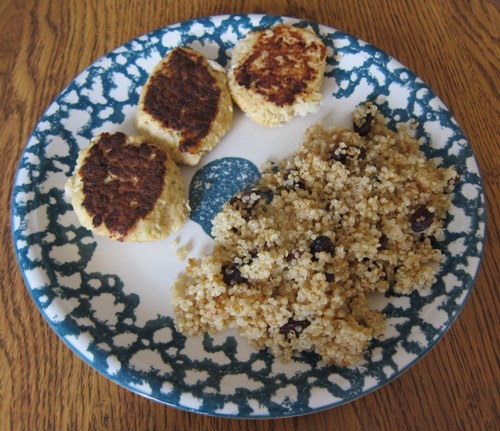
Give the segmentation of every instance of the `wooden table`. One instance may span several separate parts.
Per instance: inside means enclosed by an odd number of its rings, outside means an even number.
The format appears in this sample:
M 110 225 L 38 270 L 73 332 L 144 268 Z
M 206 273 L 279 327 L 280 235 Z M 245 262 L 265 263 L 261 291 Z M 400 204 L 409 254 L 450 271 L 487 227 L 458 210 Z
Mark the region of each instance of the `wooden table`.
M 373 430 L 390 429 L 447 430 L 500 429 L 499 311 L 500 203 L 500 14 L 498 2 L 482 0 L 431 0 L 424 2 L 385 0 L 318 1 L 306 0 L 191 1 L 43 0 L 4 0 L 0 6 L 0 60 L 1 146 L 0 169 L 5 175 L 1 183 L 0 324 L 0 430 L 284 430 Z M 49 104 L 78 73 L 110 50 L 146 32 L 187 19 L 226 13 L 261 13 L 285 15 L 316 21 L 359 37 L 387 52 L 415 72 L 438 94 L 453 113 L 468 137 L 482 171 L 488 202 L 488 232 L 484 259 L 473 291 L 456 323 L 429 354 L 396 381 L 363 398 L 337 408 L 302 417 L 272 420 L 233 420 L 214 418 L 184 412 L 155 403 L 132 393 L 107 380 L 72 353 L 51 330 L 30 298 L 15 260 L 11 239 L 10 204 L 12 182 L 20 155 L 35 125 Z

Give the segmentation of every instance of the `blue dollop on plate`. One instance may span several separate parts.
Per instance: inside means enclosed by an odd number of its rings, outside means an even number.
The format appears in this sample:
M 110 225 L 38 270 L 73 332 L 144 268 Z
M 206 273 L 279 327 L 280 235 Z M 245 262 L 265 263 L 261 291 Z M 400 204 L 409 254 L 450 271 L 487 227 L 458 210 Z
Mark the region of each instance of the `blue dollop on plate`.
M 251 162 L 244 158 L 229 157 L 219 159 L 207 164 L 195 173 L 189 187 L 189 204 L 191 208 L 191 219 L 200 225 L 205 232 L 212 237 L 211 232 L 215 216 L 221 211 L 224 204 L 235 195 L 239 193 L 250 189 L 257 184 L 261 176 L 257 167 Z

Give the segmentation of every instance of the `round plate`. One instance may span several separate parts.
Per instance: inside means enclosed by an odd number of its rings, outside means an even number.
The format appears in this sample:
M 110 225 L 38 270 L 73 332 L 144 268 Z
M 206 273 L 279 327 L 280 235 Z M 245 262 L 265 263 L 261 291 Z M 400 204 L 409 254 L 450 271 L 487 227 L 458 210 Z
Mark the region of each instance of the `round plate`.
M 481 259 L 485 234 L 485 199 L 479 169 L 464 134 L 439 98 L 412 72 L 373 46 L 332 28 L 291 18 L 257 15 L 214 16 L 180 23 L 144 35 L 110 52 L 79 75 L 50 106 L 37 125 L 21 158 L 13 190 L 12 205 L 13 241 L 21 271 L 34 302 L 57 335 L 88 364 L 113 381 L 138 394 L 180 409 L 218 416 L 246 418 L 276 418 L 309 413 L 343 404 L 371 392 L 399 376 L 434 346 L 456 318 L 472 288 Z M 211 251 L 210 224 L 225 200 L 258 175 L 258 169 L 265 160 L 278 160 L 293 153 L 307 127 L 321 120 L 325 125 L 350 127 L 352 110 L 366 100 L 376 101 L 392 127 L 417 120 L 415 132 L 426 155 L 444 166 L 453 166 L 462 174 L 446 225 L 445 240 L 441 245 L 446 258 L 433 289 L 408 296 L 374 295 L 370 302 L 387 315 L 388 329 L 381 339 L 373 341 L 361 364 L 348 368 L 326 367 L 314 354 L 305 354 L 284 365 L 266 352 L 253 349 L 233 331 L 213 336 L 185 337 L 175 331 L 170 300 L 172 282 L 187 265 L 176 251 L 185 246 L 192 258 Z M 140 244 L 119 243 L 96 237 L 80 226 L 70 204 L 64 198 L 64 186 L 75 165 L 78 152 L 98 133 L 119 131 L 134 134 L 133 119 L 140 91 L 153 67 L 172 47 L 189 46 L 226 67 L 234 44 L 249 31 L 263 29 L 282 22 L 314 29 L 328 48 L 327 71 L 322 89 L 324 100 L 320 111 L 277 129 L 266 129 L 252 122 L 236 109 L 233 126 L 221 143 L 194 168 L 181 167 L 193 212 L 185 227 L 166 241 Z

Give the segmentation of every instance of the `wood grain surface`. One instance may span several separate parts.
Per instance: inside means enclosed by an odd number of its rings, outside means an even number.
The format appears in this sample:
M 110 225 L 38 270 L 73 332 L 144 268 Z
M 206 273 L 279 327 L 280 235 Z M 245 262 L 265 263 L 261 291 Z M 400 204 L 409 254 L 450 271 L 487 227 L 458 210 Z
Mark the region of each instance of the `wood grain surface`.
M 482 0 L 435 0 L 421 1 L 375 0 L 324 1 L 312 0 L 171 1 L 107 0 L 3 0 L 0 4 L 0 146 L 0 171 L 5 178 L 0 183 L 1 242 L 0 247 L 0 430 L 257 430 L 262 431 L 341 430 L 500 430 L 499 356 L 500 212 L 500 15 L 497 2 Z M 50 103 L 76 75 L 107 52 L 137 36 L 167 25 L 193 18 L 224 13 L 261 13 L 285 15 L 316 21 L 359 37 L 392 55 L 422 78 L 452 111 L 468 137 L 481 169 L 488 201 L 488 230 L 485 254 L 475 287 L 457 321 L 432 351 L 400 378 L 369 395 L 341 407 L 301 417 L 275 420 L 235 420 L 212 418 L 176 410 L 142 398 L 109 381 L 83 362 L 64 345 L 46 323 L 30 298 L 15 259 L 11 240 L 10 205 L 12 183 L 21 153 L 35 125 Z

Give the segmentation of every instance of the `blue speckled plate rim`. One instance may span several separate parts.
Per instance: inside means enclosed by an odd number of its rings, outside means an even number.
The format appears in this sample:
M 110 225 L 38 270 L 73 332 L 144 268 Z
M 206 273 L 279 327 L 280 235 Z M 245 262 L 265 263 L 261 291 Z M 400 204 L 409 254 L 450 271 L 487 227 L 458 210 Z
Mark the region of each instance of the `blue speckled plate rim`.
M 462 302 L 448 322 L 438 330 L 435 337 L 425 350 L 404 367 L 400 369 L 382 383 L 362 392 L 356 396 L 316 408 L 310 408 L 310 411 L 277 415 L 229 415 L 203 411 L 153 397 L 132 386 L 126 384 L 119 379 L 108 374 L 97 366 L 89 363 L 88 359 L 62 335 L 61 324 L 54 323 L 47 315 L 35 296 L 24 271 L 21 269 L 23 258 L 16 245 L 16 233 L 14 229 L 14 218 L 15 196 L 12 192 L 11 201 L 11 231 L 16 258 L 24 281 L 35 304 L 50 327 L 69 349 L 88 365 L 105 377 L 125 389 L 150 400 L 184 411 L 216 417 L 242 419 L 270 419 L 296 416 L 318 412 L 342 405 L 368 395 L 395 380 L 422 359 L 425 355 L 431 351 L 451 327 L 460 314 L 472 291 L 481 265 L 484 253 L 487 228 L 487 212 L 485 208 L 479 220 L 484 225 L 481 241 L 481 249 L 479 253 L 479 260 L 474 275 L 466 288 L 467 292 Z M 17 184 L 23 157 L 28 146 L 39 123 L 43 121 L 52 105 L 59 100 L 73 82 L 97 62 L 107 57 L 108 55 L 139 38 L 150 37 L 176 25 L 194 23 L 209 19 L 220 20 L 233 17 L 249 17 L 259 19 L 264 18 L 290 20 L 319 26 L 331 30 L 336 33 L 350 37 L 366 44 L 366 47 L 394 61 L 403 67 L 410 76 L 423 82 L 418 76 L 395 59 L 372 45 L 352 36 L 330 27 L 309 21 L 291 17 L 254 14 L 237 14 L 233 15 L 219 15 L 203 17 L 172 24 L 137 37 L 106 54 L 79 73 L 75 79 L 71 81 L 51 103 L 37 124 L 21 155 L 14 179 L 13 188 Z M 487 203 L 485 197 L 483 179 L 478 171 L 480 193 L 483 197 L 483 203 L 486 208 Z M 475 162 L 478 163 L 468 140 L 457 122 L 457 127 L 466 140 Z M 442 103 L 441 99 L 425 84 L 432 93 Z

